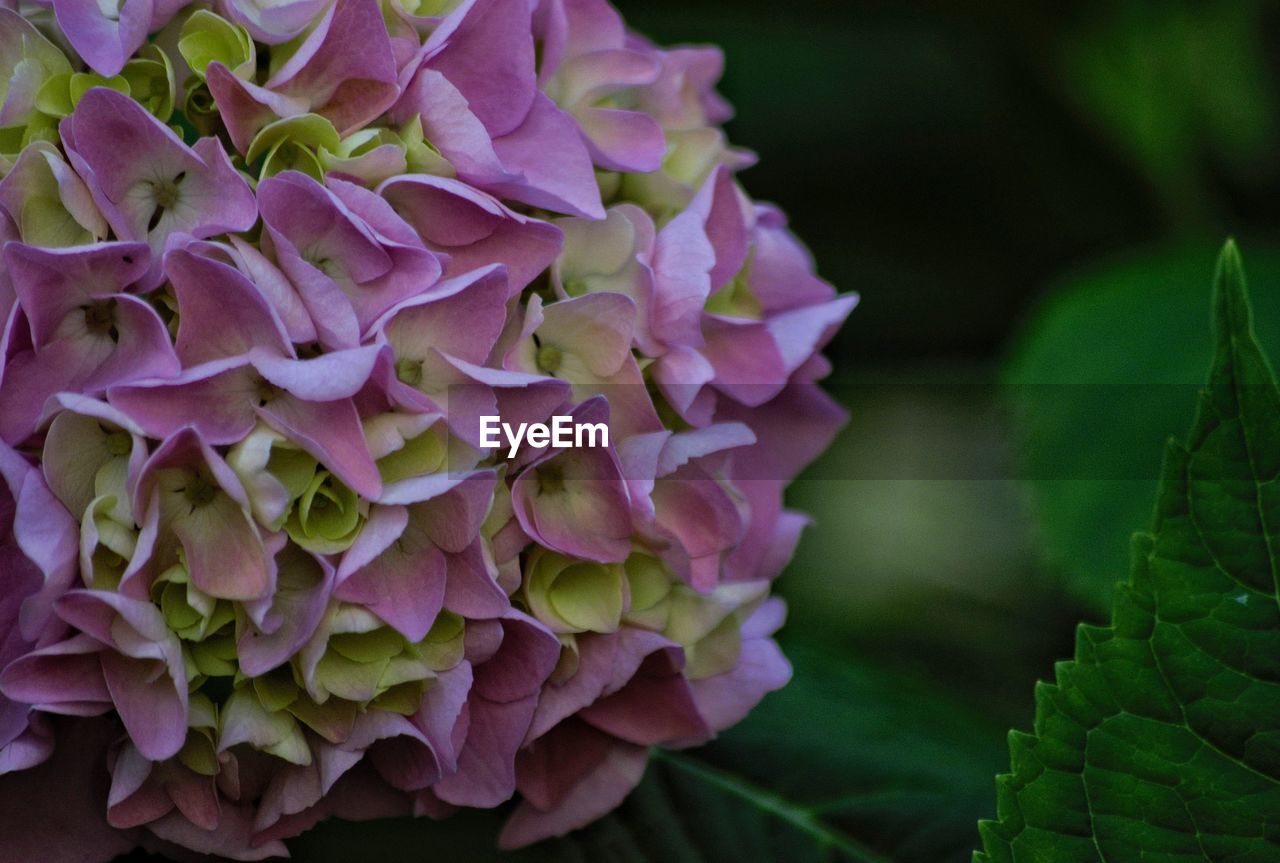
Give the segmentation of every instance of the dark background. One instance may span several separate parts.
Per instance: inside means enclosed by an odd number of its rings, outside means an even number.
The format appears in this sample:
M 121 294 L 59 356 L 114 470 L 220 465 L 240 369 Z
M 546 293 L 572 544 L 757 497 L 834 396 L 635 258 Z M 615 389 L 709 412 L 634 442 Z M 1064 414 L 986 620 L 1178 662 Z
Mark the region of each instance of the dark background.
M 852 411 L 851 423 L 832 449 L 792 490 L 792 503 L 813 513 L 816 522 L 779 586 L 792 608 L 783 644 L 798 655 L 816 644 L 821 657 L 798 665 L 796 686 L 768 700 L 746 736 L 784 717 L 842 736 L 852 755 L 838 784 L 856 798 L 904 785 L 877 773 L 881 761 L 952 762 L 948 776 L 916 776 L 941 795 L 930 804 L 852 810 L 829 820 L 895 861 L 966 860 L 978 837 L 972 820 L 994 814 L 994 773 L 1007 771 L 1006 730 L 1031 726 L 1034 681 L 1053 677 L 1053 661 L 1071 656 L 1076 621 L 1106 621 L 1111 586 L 1126 575 L 1129 533 L 1147 526 L 1164 438 L 1186 435 L 1197 384 L 1208 369 L 1209 282 L 1217 249 L 1228 234 L 1240 238 L 1264 332 L 1280 335 L 1273 250 L 1280 216 L 1280 7 L 1267 2 L 920 2 L 713 0 L 665 3 L 617 0 L 630 23 L 659 42 L 716 41 L 728 55 L 722 90 L 737 109 L 729 136 L 761 157 L 740 179 L 751 194 L 782 205 L 828 280 L 863 299 L 828 352 L 836 366 L 830 387 Z M 730 739 L 708 755 L 718 765 L 739 766 L 755 753 Z M 850 668 L 882 678 L 870 689 L 834 683 Z M 844 709 L 855 715 L 844 729 L 826 726 L 814 711 Z M 827 693 L 826 701 L 806 702 L 806 687 Z
M 1105 555 L 1080 546 L 1081 574 L 1042 517 L 1058 511 L 1037 496 L 1070 493 L 1074 466 L 1051 471 L 1052 489 L 1023 481 L 1029 470 L 1016 423 L 993 417 L 992 407 L 1025 400 L 1017 363 L 1042 348 L 1032 343 L 1040 310 L 1119 260 L 1180 261 L 1153 286 L 1131 277 L 1113 293 L 1156 294 L 1174 282 L 1196 336 L 1207 329 L 1208 289 L 1215 247 L 1228 235 L 1240 236 L 1246 256 L 1266 250 L 1280 220 L 1280 135 L 1277 108 L 1280 8 L 1265 2 L 903 2 L 712 0 L 664 3 L 617 0 L 631 25 L 661 43 L 716 42 L 728 56 L 722 90 L 737 109 L 729 137 L 761 158 L 741 179 L 748 192 L 783 206 L 827 279 L 863 300 L 828 351 L 836 366 L 830 387 L 852 410 L 852 421 L 832 451 L 793 488 L 792 500 L 818 521 L 780 587 L 792 605 L 792 624 L 844 653 L 910 669 L 1007 725 L 1030 724 L 1033 680 L 1052 675 L 1052 660 L 1070 655 L 1075 620 L 1105 620 L 1109 584 L 1124 577 L 1125 535 L 1145 525 L 1164 436 L 1185 434 L 1194 392 L 1160 393 L 1176 407 L 1151 411 L 1150 459 L 1093 490 L 1134 517 L 1091 539 L 1114 547 Z M 1065 346 L 1030 378 L 1067 381 L 1093 350 L 1116 350 L 1108 383 L 1149 384 L 1147 357 L 1125 355 L 1126 321 L 1108 343 Z M 1208 365 L 1208 343 L 1172 336 L 1154 348 L 1169 353 L 1198 382 Z M 1083 404 L 1113 431 L 1132 418 Z M 1182 326 L 1157 307 L 1147 327 Z M 1058 394 L 1054 403 L 1086 402 L 1093 393 Z M 1094 436 L 1088 427 L 1056 430 L 1062 438 Z M 1084 310 L 1104 319 L 1110 310 L 1089 300 Z M 1100 505 L 1081 489 L 1077 509 Z

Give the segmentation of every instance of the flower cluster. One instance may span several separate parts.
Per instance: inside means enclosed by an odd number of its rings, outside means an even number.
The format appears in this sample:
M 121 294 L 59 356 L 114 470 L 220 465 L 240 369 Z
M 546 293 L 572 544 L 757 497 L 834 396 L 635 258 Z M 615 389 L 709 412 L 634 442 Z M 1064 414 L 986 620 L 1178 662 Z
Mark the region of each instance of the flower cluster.
M 784 613 L 768 587 L 788 559 L 806 519 L 782 507 L 783 486 L 828 443 L 844 416 L 815 383 L 829 368 L 818 353 L 855 304 L 820 280 L 778 210 L 751 202 L 733 176 L 751 157 L 728 145 L 719 127 L 729 110 L 713 90 L 723 61 L 714 48 L 659 49 L 629 31 L 605 0 L 218 0 L 39 0 L 0 14 L 0 647 L 0 858 L 101 860 L 137 844 L 250 860 L 285 854 L 284 840 L 327 816 L 446 815 L 457 807 L 493 807 L 515 798 L 500 842 L 515 847 L 582 826 L 617 805 L 642 776 L 650 746 L 693 746 L 736 722 L 790 673 L 771 637 Z M 539 423 L 559 414 L 609 426 L 607 447 L 484 447 L 481 417 Z M 30 825 L 23 812 L 52 794 L 59 816 Z

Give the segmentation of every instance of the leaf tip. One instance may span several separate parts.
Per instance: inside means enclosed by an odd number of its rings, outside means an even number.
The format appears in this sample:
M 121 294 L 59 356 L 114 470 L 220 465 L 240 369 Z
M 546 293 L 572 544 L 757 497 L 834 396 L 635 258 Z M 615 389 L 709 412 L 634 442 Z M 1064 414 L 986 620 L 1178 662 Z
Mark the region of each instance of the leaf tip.
M 1247 296 L 1247 287 L 1242 257 L 1234 238 L 1228 238 L 1219 254 L 1214 279 L 1214 327 L 1219 336 L 1251 331 L 1251 309 Z

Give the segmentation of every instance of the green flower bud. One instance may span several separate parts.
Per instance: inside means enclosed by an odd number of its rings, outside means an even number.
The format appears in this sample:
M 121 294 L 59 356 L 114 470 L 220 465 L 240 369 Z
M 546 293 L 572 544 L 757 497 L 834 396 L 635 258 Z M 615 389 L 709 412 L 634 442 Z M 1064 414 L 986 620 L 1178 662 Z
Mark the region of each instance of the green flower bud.
M 420 702 L 425 687 L 437 672 L 453 667 L 463 659 L 464 620 L 459 616 L 443 610 L 424 639 L 414 645 L 370 612 L 357 606 L 338 605 L 331 609 L 327 621 L 328 640 L 323 654 L 315 664 L 310 694 L 316 703 L 323 704 L 332 698 L 399 712 L 412 712 Z
M 701 594 L 682 584 L 675 585 L 671 591 L 668 623 L 662 634 L 683 646 L 686 657 L 685 677 L 698 679 L 729 671 L 736 665 L 741 647 L 741 624 L 768 595 L 767 583 L 747 582 L 721 585 L 709 594 Z
M 575 634 L 565 633 L 557 636 L 561 643 L 561 650 L 555 667 L 549 679 L 553 683 L 559 685 L 568 681 L 577 673 L 580 663 L 580 652 Z
M 321 554 L 335 554 L 349 547 L 357 535 L 363 522 L 365 506 L 356 494 L 324 469 L 316 471 L 305 491 L 299 496 L 285 525 L 285 529 L 294 542 L 306 549 Z
M 318 463 L 312 456 L 269 427 L 259 424 L 246 438 L 233 446 L 227 456 L 227 463 L 237 475 L 247 491 L 252 511 L 257 521 L 274 531 L 283 528 L 294 502 L 306 493 L 316 474 Z
M 62 118 L 71 115 L 82 96 L 94 87 L 104 86 L 127 95 L 131 95 L 130 84 L 123 75 L 117 75 L 107 78 L 92 72 L 67 72 L 53 76 L 46 80 L 37 93 L 35 103 L 37 108 L 43 113 L 55 118 Z
M 384 12 L 392 10 L 398 10 L 412 16 L 423 17 L 436 17 L 445 15 L 457 8 L 462 0 L 384 0 Z
M 456 172 L 451 165 L 430 142 L 426 140 L 419 117 L 416 115 L 400 129 L 399 136 L 405 149 L 408 173 L 430 174 L 450 178 L 456 177 Z
M 719 164 L 733 163 L 742 157 L 730 148 L 722 131 L 712 126 L 685 130 L 666 130 L 668 149 L 662 166 L 658 171 L 644 174 L 625 174 L 622 180 L 621 196 L 639 204 L 649 211 L 661 225 L 688 206 L 696 191 Z
M 252 678 L 251 682 L 260 703 L 269 711 L 276 711 L 286 709 L 296 701 L 301 694 L 301 690 L 287 666 L 282 666 L 265 674 Z
M 646 554 L 634 553 L 624 562 L 624 569 L 627 579 L 630 597 L 630 606 L 625 618 L 628 623 L 657 631 L 665 629 L 669 618 L 673 578 L 664 564 L 656 558 Z
M 117 589 L 136 549 L 137 533 L 132 527 L 132 521 L 127 525 L 119 523 L 111 516 L 117 507 L 115 497 L 103 496 L 94 499 L 87 508 L 82 519 L 81 530 L 81 572 L 87 587 L 100 590 L 112 590 Z
M 233 633 L 229 630 L 186 645 L 188 655 L 197 672 L 197 677 L 202 685 L 206 678 L 223 678 L 234 677 L 238 671 L 236 645 Z
M 622 188 L 623 175 L 619 172 L 596 169 L 596 179 L 601 191 L 601 199 L 607 206 L 616 200 Z
M 753 319 L 758 320 L 762 318 L 762 308 L 759 302 L 747 284 L 748 269 L 744 268 L 730 281 L 709 297 L 705 305 L 707 312 L 732 317 Z
M 450 440 L 447 425 L 428 416 L 391 413 L 386 413 L 367 419 L 364 424 L 364 433 L 371 452 L 376 461 L 382 481 L 387 484 L 413 477 L 440 472 L 448 468 Z
M 146 44 L 140 51 L 138 57 L 129 61 L 120 74 L 128 84 L 130 95 L 156 117 L 165 122 L 172 116 L 175 102 L 176 84 L 174 69 L 167 55 L 156 44 Z
M 556 633 L 596 632 L 607 633 L 617 630 L 628 601 L 628 582 L 623 566 L 619 564 L 604 564 L 576 559 L 542 549 L 536 549 L 528 561 L 524 595 L 526 603 L 532 614 Z
M 253 40 L 246 29 L 204 9 L 196 10 L 182 25 L 178 42 L 178 50 L 195 76 L 200 80 L 204 79 L 208 65 L 213 62 L 220 62 L 239 77 L 250 80 L 255 70 L 256 62 L 256 50 Z
M 72 73 L 72 67 L 64 53 L 44 36 L 27 18 L 32 12 L 24 11 L 22 21 L 5 27 L 3 40 L 0 44 L 0 105 L 14 124 L 11 129 L 20 129 L 36 120 L 38 108 L 33 101 L 48 78 Z
M 201 693 L 194 693 L 189 697 L 188 718 L 188 734 L 184 745 L 176 757 L 181 763 L 196 773 L 206 776 L 216 776 L 220 771 L 221 765 L 218 756 L 216 741 L 218 722 L 218 711 L 210 699 Z
M 408 168 L 404 143 L 393 130 L 381 127 L 370 127 L 356 132 L 343 139 L 336 150 L 321 147 L 317 153 L 324 172 L 337 171 L 357 177 L 371 186 L 391 177 L 404 174 Z
M 362 708 L 358 703 L 335 697 L 327 697 L 322 704 L 304 695 L 295 700 L 288 708 L 289 713 L 315 733 L 330 743 L 339 744 L 348 737 Z
M 245 685 L 237 687 L 221 710 L 220 721 L 221 734 L 218 748 L 225 749 L 238 744 L 246 744 L 296 765 L 305 766 L 311 763 L 312 755 L 301 728 L 295 718 L 288 711 L 268 709 L 260 700 L 254 686 Z
M 156 578 L 151 589 L 153 597 L 157 600 L 169 629 L 185 641 L 202 642 L 221 631 L 234 621 L 234 610 L 231 603 L 211 597 L 199 590 L 191 580 L 185 566 L 178 564 L 167 569 Z M 221 676 L 235 672 L 234 665 L 228 670 L 222 659 L 231 660 L 235 659 L 234 644 L 232 639 L 232 651 L 228 657 L 220 646 L 212 652 L 204 649 L 196 663 L 203 675 Z
M 263 158 L 257 177 L 263 179 L 286 170 L 297 170 L 309 175 L 318 181 L 323 181 L 324 169 L 318 154 L 322 149 L 339 150 L 341 141 L 335 127 L 328 119 L 315 114 L 302 114 L 271 122 L 256 135 L 245 155 L 246 162 L 252 164 Z
M 193 75 L 184 84 L 181 117 L 190 126 L 195 137 L 208 136 L 216 134 L 220 120 L 220 115 L 215 101 L 205 81 Z M 193 136 L 183 135 L 184 139 L 191 141 Z
M 463 617 L 444 608 L 439 614 L 424 639 L 414 646 L 415 653 L 434 671 L 444 671 L 452 668 L 462 661 L 464 649 L 465 621 Z

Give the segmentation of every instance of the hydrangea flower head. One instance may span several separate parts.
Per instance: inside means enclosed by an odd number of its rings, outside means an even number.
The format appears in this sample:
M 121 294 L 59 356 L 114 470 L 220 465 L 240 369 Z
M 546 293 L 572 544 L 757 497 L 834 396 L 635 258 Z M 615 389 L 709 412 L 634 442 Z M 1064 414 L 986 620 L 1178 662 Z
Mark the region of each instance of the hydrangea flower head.
M 788 561 L 806 519 L 782 506 L 784 486 L 829 443 L 845 416 L 816 383 L 830 369 L 819 353 L 856 303 L 821 280 L 777 209 L 751 201 L 735 176 L 752 159 L 726 143 L 715 48 L 660 49 L 629 30 L 606 0 L 299 0 L 290 3 L 56 0 L 19 12 L 0 7 L 0 779 L 0 831 L 3 859 L 103 861 L 134 846 L 255 861 L 287 853 L 284 841 L 327 817 L 446 816 L 460 807 L 511 806 L 500 844 L 521 846 L 583 826 L 618 805 L 641 778 L 650 748 L 694 746 L 733 725 L 791 673 L 772 637 L 785 613 L 769 586 Z M 586 444 L 528 438 L 492 443 L 485 420 L 522 428 L 564 420 L 606 433 Z

